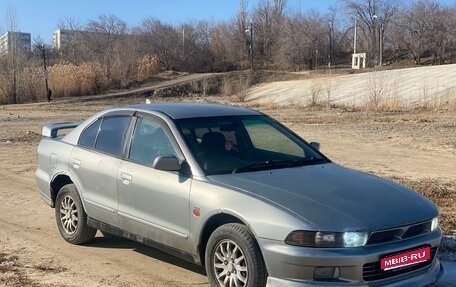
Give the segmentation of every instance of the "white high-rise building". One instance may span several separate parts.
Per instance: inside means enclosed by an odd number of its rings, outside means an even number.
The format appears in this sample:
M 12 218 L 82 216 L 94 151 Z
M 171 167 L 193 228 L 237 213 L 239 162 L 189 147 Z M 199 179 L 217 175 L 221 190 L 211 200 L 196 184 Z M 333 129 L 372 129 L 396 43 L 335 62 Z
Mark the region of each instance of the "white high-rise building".
M 0 36 L 0 54 L 6 54 L 10 52 L 14 49 L 21 52 L 26 53 L 31 53 L 31 34 L 29 33 L 17 32 L 13 32 L 9 31 L 11 32 L 7 32 Z
M 76 41 L 83 39 L 84 32 L 83 31 L 75 30 L 57 29 L 53 34 L 53 46 L 55 50 L 59 50 L 63 49 L 68 45 Z

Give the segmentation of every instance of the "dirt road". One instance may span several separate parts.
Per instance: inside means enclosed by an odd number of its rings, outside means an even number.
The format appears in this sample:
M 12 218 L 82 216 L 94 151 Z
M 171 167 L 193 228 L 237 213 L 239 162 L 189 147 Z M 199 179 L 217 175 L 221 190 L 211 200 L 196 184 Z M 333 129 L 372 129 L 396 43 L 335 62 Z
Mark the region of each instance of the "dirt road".
M 40 138 L 41 127 L 46 123 L 82 119 L 106 107 L 122 103 L 138 102 L 139 98 L 92 101 L 88 103 L 62 103 L 0 106 L 0 286 L 174 286 L 209 286 L 200 268 L 140 244 L 117 238 L 105 238 L 100 234 L 92 244 L 84 246 L 72 246 L 61 239 L 56 227 L 53 210 L 41 202 L 35 185 L 34 174 L 36 167 L 36 146 Z M 312 112 L 291 108 L 278 110 L 274 108 L 261 107 L 259 108 L 285 123 L 308 140 L 319 140 L 325 153 L 336 162 L 383 176 L 392 177 L 419 187 L 429 187 L 423 192 L 443 192 L 432 195 L 438 199 L 441 210 L 445 215 L 443 224 L 447 234 L 456 233 L 456 225 L 454 221 L 456 174 L 456 113 L 421 112 L 398 114 L 379 114 L 347 113 L 342 111 Z

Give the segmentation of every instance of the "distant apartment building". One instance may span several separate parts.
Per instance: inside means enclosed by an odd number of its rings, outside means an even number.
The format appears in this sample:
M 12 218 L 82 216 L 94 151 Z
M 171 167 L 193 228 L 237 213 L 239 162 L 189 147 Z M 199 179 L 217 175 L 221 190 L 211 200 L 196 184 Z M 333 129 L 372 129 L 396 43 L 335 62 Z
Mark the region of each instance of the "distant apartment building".
M 9 53 L 14 49 L 16 49 L 24 53 L 30 53 L 31 51 L 31 34 L 29 33 L 17 32 L 7 32 L 0 36 L 0 54 L 5 54 Z
M 77 30 L 57 29 L 53 34 L 53 46 L 55 50 L 59 50 L 64 49 L 70 44 L 80 40 L 83 38 L 85 32 Z

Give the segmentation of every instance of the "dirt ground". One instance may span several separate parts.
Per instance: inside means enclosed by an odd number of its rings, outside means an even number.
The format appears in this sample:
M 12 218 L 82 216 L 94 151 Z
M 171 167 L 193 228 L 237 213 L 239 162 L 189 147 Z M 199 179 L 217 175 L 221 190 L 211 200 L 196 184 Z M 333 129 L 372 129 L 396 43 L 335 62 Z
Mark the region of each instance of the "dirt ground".
M 56 227 L 53 210 L 41 202 L 35 183 L 34 172 L 36 168 L 36 148 L 41 136 L 41 129 L 44 123 L 81 120 L 106 107 L 126 103 L 136 103 L 144 100 L 139 98 L 111 100 L 107 99 L 82 103 L 72 102 L 60 102 L 4 106 L 0 110 L 0 286 L 119 286 L 123 287 L 138 286 L 209 286 L 204 273 L 200 268 L 140 244 L 118 238 L 98 236 L 92 243 L 84 246 L 74 246 L 67 243 L 61 238 Z M 319 111 L 307 111 L 297 107 L 281 108 L 270 106 L 255 106 L 284 123 L 309 141 L 315 140 L 321 142 L 321 150 L 334 161 L 343 165 L 390 178 L 408 185 L 431 198 L 438 204 L 441 212 L 441 225 L 447 235 L 456 234 L 456 112 L 419 111 L 398 113 L 379 113 L 349 112 L 341 110 Z M 194 97 L 193 101 L 205 100 Z M 217 101 L 227 102 L 226 98 Z

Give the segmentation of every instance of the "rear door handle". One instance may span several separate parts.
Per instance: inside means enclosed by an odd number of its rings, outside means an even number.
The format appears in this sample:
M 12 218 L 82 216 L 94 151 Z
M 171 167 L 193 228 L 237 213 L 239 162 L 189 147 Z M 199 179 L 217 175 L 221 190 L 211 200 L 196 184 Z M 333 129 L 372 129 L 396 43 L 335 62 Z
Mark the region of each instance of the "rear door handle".
M 72 158 L 72 164 L 75 169 L 79 169 L 80 165 L 81 165 L 81 161 L 80 160 L 76 158 Z
M 126 185 L 130 184 L 130 183 L 132 180 L 132 176 L 129 174 L 122 172 L 121 172 L 120 176 L 122 183 L 124 183 Z

